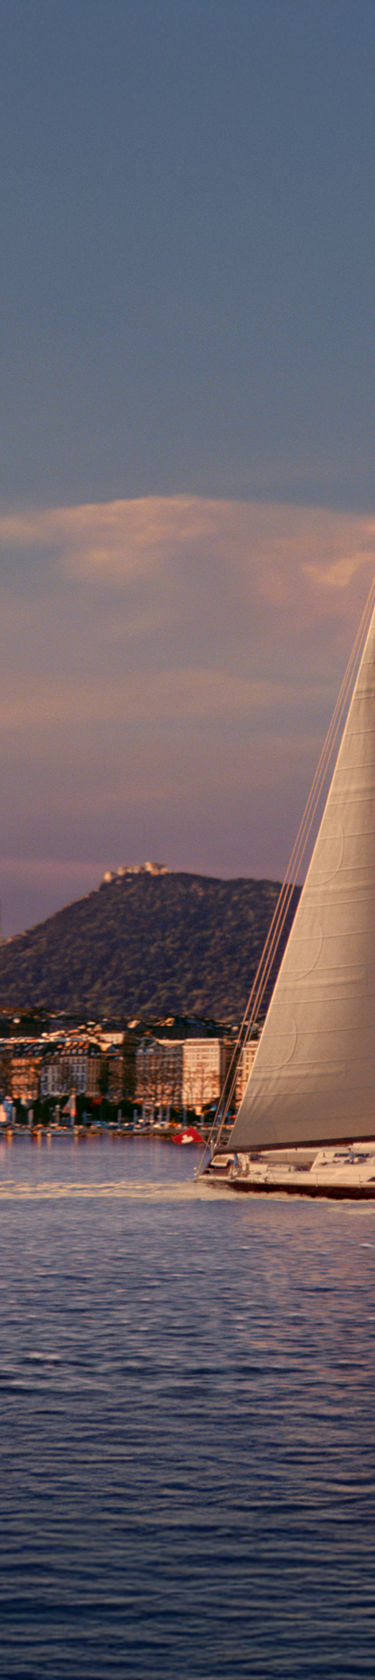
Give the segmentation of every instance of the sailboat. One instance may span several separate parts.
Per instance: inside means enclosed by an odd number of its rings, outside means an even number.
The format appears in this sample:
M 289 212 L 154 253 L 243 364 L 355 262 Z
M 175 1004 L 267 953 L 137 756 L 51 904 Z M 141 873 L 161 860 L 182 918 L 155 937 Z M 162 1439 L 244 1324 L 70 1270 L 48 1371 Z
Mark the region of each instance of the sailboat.
M 326 803 L 309 866 L 244 1095 L 224 1150 L 218 1133 L 206 1171 L 214 1180 L 219 1172 L 236 1191 L 375 1198 L 375 617 L 373 584 L 371 595 L 372 613 Z

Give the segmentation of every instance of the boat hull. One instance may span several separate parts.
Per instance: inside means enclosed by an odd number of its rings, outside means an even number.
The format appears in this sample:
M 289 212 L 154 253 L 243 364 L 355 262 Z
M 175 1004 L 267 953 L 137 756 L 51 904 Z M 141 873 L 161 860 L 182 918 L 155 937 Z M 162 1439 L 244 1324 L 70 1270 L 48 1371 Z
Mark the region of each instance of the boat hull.
M 302 1185 L 298 1182 L 280 1180 L 271 1182 L 266 1180 L 254 1182 L 227 1180 L 229 1188 L 240 1194 L 273 1194 L 315 1198 L 321 1199 L 375 1201 L 375 1184 L 369 1185 L 351 1185 L 309 1183 Z
M 322 1149 L 317 1152 L 289 1151 L 283 1158 L 277 1151 L 273 1157 L 226 1156 L 220 1163 L 220 1157 L 213 1158 L 206 1175 L 211 1182 L 223 1183 L 238 1194 L 271 1194 L 340 1200 L 347 1199 L 367 1201 L 375 1200 L 375 1141 L 370 1144 L 354 1145 L 336 1150 Z

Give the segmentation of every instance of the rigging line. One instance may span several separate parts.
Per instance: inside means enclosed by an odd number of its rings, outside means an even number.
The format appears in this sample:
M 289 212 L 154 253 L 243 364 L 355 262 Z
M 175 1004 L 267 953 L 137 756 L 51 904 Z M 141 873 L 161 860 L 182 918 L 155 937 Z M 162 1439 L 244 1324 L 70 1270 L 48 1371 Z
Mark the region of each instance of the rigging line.
M 357 653 L 364 639 L 375 593 L 375 580 L 374 580 L 339 693 L 312 785 L 288 867 L 287 876 L 284 882 L 261 960 L 262 968 L 266 955 L 268 959 L 268 967 L 265 976 L 265 985 L 268 979 L 270 968 L 288 912 L 298 870 L 302 862 L 310 835 L 322 789 L 336 743 L 353 677 L 353 671 L 357 662 Z M 259 998 L 257 997 L 255 1009 L 259 1008 Z M 250 998 L 246 1013 L 249 1014 Z M 267 953 L 267 944 L 271 947 Z
M 293 877 L 303 857 L 329 761 L 335 743 L 356 661 L 358 649 L 362 644 L 372 608 L 375 589 L 375 579 L 370 590 L 335 707 L 305 810 L 288 868 L 287 878 L 282 887 L 272 920 L 238 1036 L 220 1100 L 220 1107 L 223 1125 L 231 1101 L 237 1070 L 239 1047 L 243 1048 L 248 1040 L 262 1000 L 274 957 L 281 937 L 293 890 Z M 228 1092 L 224 1112 L 222 1106 L 226 1087 Z M 234 1067 L 234 1078 L 228 1090 L 228 1084 Z M 210 1138 L 215 1130 L 217 1117 L 215 1116 Z
M 369 626 L 375 599 L 375 576 L 368 595 L 325 739 L 289 862 L 286 875 L 278 898 L 244 1013 L 208 1139 L 208 1148 L 213 1142 L 219 1117 L 221 1122 L 216 1136 L 216 1146 L 218 1145 L 235 1087 L 239 1055 L 249 1040 L 270 974 L 271 969 L 281 938 L 295 885 L 295 871 L 299 868 L 304 856 L 322 789 L 337 738 L 357 662 L 362 651 Z M 223 1099 L 233 1072 L 232 1079 L 223 1109 Z
M 285 915 L 289 907 L 290 899 L 294 889 L 296 872 L 302 860 L 310 834 L 316 811 L 317 803 L 320 798 L 324 779 L 327 772 L 341 722 L 355 663 L 355 656 L 350 658 L 320 757 L 297 836 L 288 865 L 287 875 L 282 887 L 262 954 L 261 960 L 246 1010 L 247 1018 L 252 1003 L 255 986 L 267 954 L 272 959 L 268 946 L 275 946 L 278 924 L 285 904 Z M 375 579 L 370 601 L 367 605 L 366 620 L 375 590 Z M 358 634 L 356 641 L 361 639 Z
M 317 800 L 320 796 L 323 783 L 336 742 L 352 679 L 359 645 L 364 638 L 359 631 L 349 660 L 322 749 L 299 828 L 289 861 L 286 876 L 281 891 L 280 897 L 294 885 L 296 868 L 302 860 L 305 848 L 305 831 L 309 832 L 315 815 Z M 375 597 L 375 579 L 370 594 L 370 598 L 366 605 L 366 613 L 365 624 L 361 623 L 362 634 L 366 627 L 369 610 Z M 280 899 L 274 914 L 277 915 L 280 903 Z
M 363 642 L 375 593 L 375 584 L 374 580 L 355 640 L 328 731 L 300 827 L 289 864 L 287 878 L 282 887 L 254 981 L 243 1023 L 247 1028 L 241 1044 L 242 1050 L 248 1041 L 261 1005 L 288 914 L 294 887 L 293 875 L 302 860 L 310 834 L 322 788 L 337 737 L 347 699 L 358 649 Z M 236 1062 L 235 1075 L 237 1070 L 238 1054 L 238 1040 L 231 1063 Z M 232 1084 L 225 1104 L 228 1111 L 233 1091 Z M 231 1068 L 228 1073 L 229 1080 Z
M 351 657 L 345 676 L 323 748 L 289 863 L 287 877 L 282 886 L 257 969 L 250 995 L 221 1095 L 221 1116 L 223 1125 L 232 1098 L 237 1070 L 239 1048 L 243 1049 L 248 1041 L 258 1013 L 284 927 L 294 889 L 294 877 L 301 862 L 306 848 L 330 757 L 334 747 L 352 673 L 353 661 Z M 232 1072 L 235 1079 L 230 1083 Z M 225 1103 L 223 1112 L 223 1098 Z
M 314 781 L 312 794 L 306 807 L 303 821 L 299 833 L 299 842 L 289 866 L 288 878 L 281 893 L 276 909 L 276 915 L 270 931 L 268 950 L 264 946 L 258 977 L 258 987 L 256 995 L 252 1000 L 252 1013 L 256 1015 L 262 1002 L 274 959 L 281 939 L 296 883 L 296 878 L 304 858 L 330 762 L 336 744 L 344 707 L 342 707 L 336 721 L 336 728 L 332 732 L 328 747 L 320 761 L 319 774 Z
M 252 990 L 253 994 L 248 1004 L 247 1015 L 249 1016 L 251 1003 L 253 1019 L 248 1022 L 245 1043 L 248 1038 L 262 1002 L 289 909 L 293 891 L 293 881 L 303 857 L 310 834 L 328 765 L 337 740 L 338 731 L 340 726 L 356 661 L 357 652 L 363 641 L 373 602 L 374 586 L 372 586 L 343 681 L 320 760 L 288 870 L 289 882 L 284 883 Z

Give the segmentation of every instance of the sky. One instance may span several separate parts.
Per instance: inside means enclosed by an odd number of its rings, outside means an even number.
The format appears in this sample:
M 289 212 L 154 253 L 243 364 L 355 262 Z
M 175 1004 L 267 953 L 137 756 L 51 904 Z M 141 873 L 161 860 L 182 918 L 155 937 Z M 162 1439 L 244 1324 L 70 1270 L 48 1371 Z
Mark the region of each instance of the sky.
M 0 754 L 1 784 L 0 896 L 6 937 L 98 886 L 104 869 L 153 857 L 171 867 L 216 875 L 283 876 L 373 572 L 375 552 L 375 217 L 375 6 L 370 0 L 190 0 L 0 0 L 2 207 L 2 427 L 0 461 Z

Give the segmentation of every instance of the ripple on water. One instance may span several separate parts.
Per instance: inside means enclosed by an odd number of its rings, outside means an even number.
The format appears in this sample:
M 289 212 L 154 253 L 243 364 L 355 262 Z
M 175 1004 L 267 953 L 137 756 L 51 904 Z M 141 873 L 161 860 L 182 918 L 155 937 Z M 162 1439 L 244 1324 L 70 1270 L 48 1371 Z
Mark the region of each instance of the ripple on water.
M 373 1441 L 375 1210 L 251 1198 L 242 1204 L 226 1190 L 194 1185 L 192 1156 L 145 1141 L 116 1150 L 105 1142 L 77 1151 L 69 1140 L 35 1151 L 26 1142 L 0 1158 L 0 1368 L 2 1511 L 0 1530 L 0 1602 L 2 1637 L 0 1673 L 18 1680 L 137 1680 L 164 1675 L 178 1680 L 340 1680 L 359 1680 L 373 1672 L 375 1451 Z

